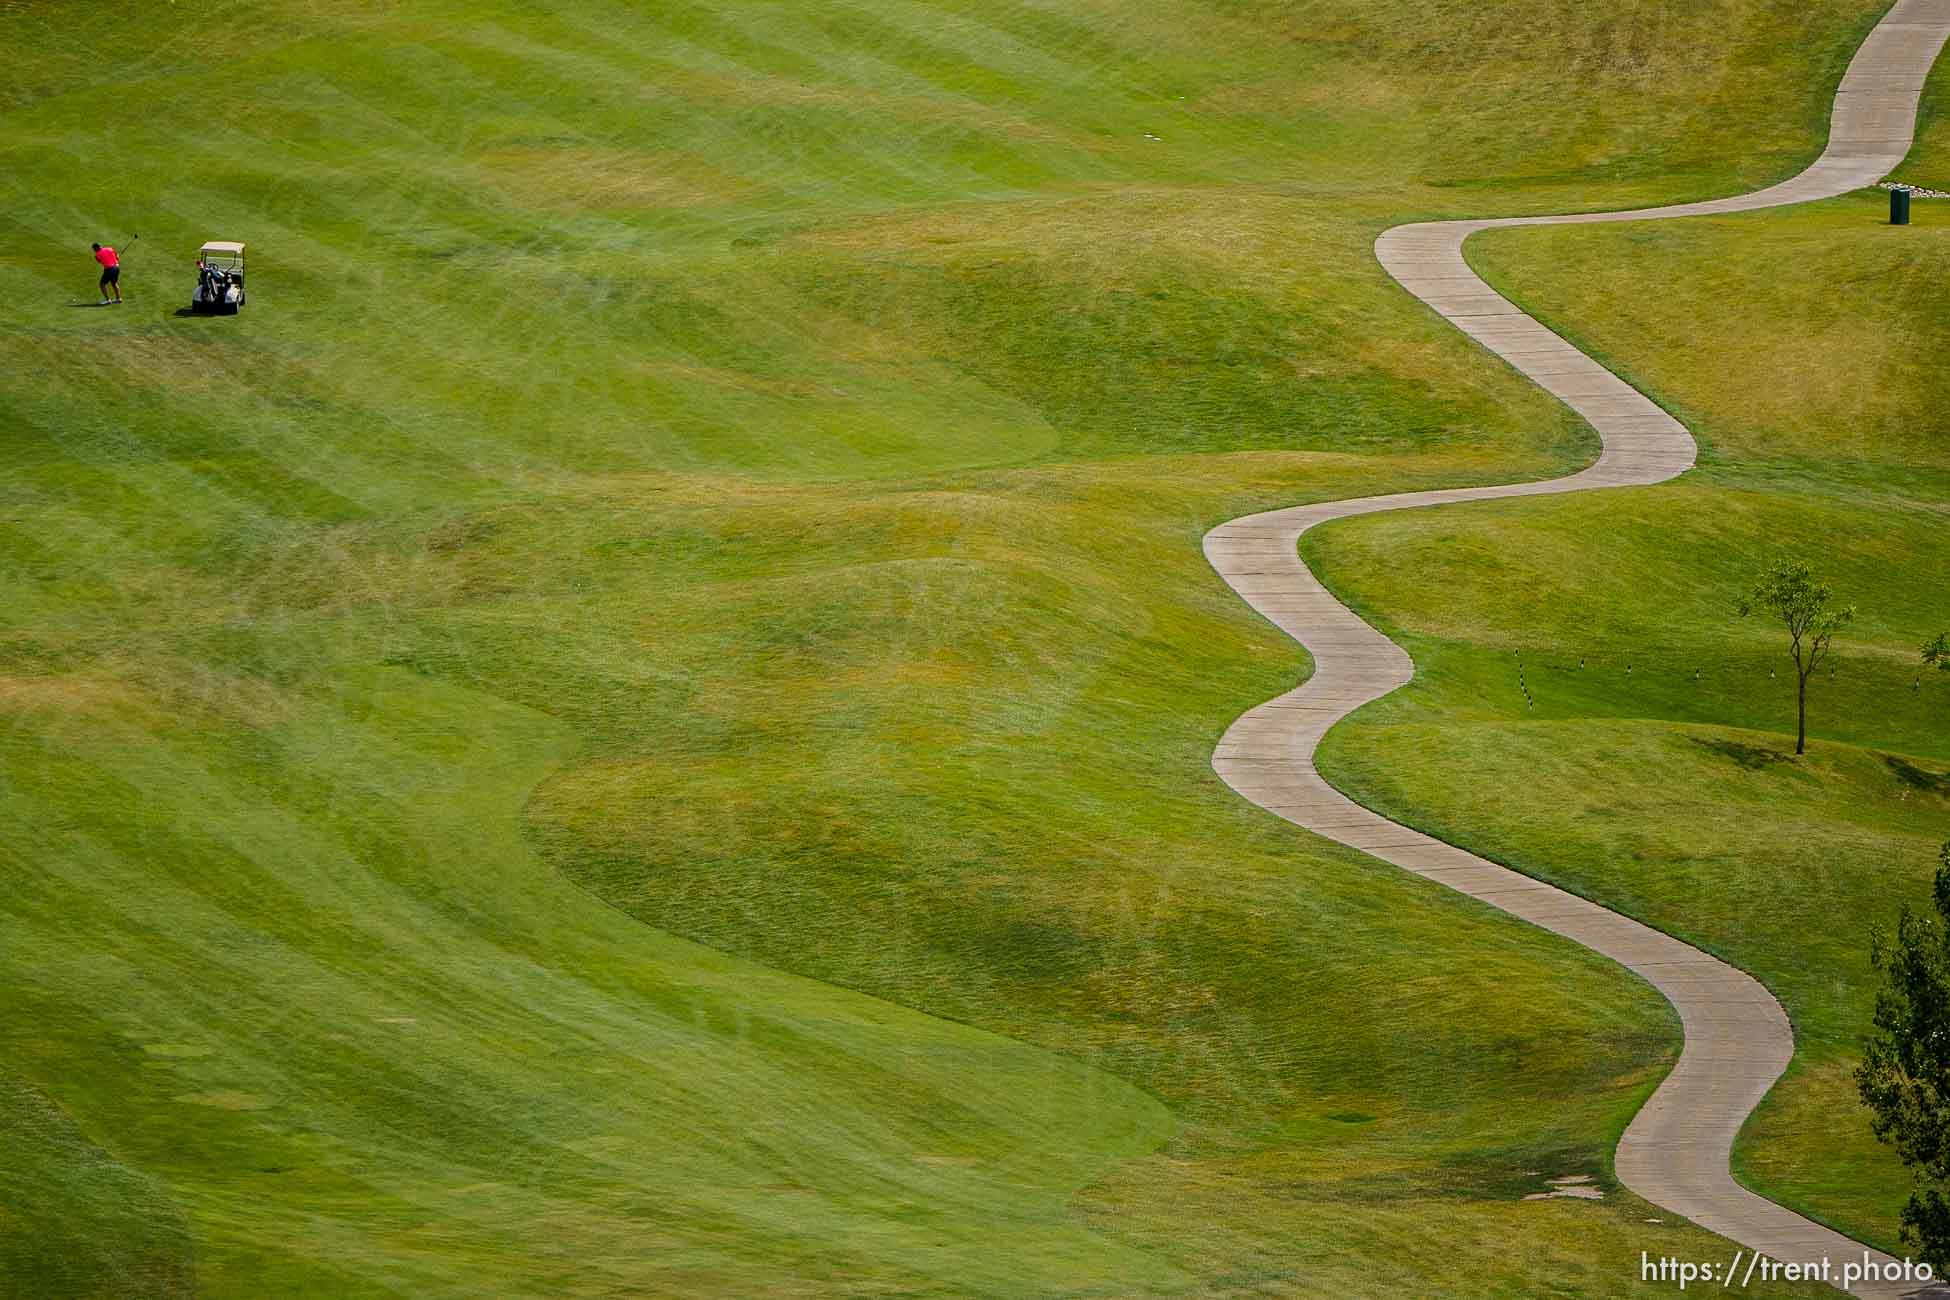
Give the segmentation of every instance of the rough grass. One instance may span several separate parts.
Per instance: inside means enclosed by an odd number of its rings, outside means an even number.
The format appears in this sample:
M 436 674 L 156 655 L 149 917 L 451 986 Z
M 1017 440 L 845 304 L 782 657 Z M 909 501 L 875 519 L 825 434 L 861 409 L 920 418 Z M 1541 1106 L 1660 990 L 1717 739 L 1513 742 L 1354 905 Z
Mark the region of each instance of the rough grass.
M 1592 451 L 1576 422 L 1391 288 L 1367 253 L 1375 231 L 1406 217 L 1686 198 L 1770 181 L 1815 152 L 1828 90 L 1875 4 L 1519 4 L 1100 5 L 391 5 L 116 6 L 113 50 L 78 50 L 67 6 L 3 7 L 0 294 L 24 306 L 0 332 L 0 974 L 9 1125 L 0 1289 L 151 1293 L 189 1278 L 207 1295 L 695 1294 L 1616 1294 L 1644 1251 L 1707 1258 L 1719 1244 L 1632 1201 L 1523 1203 L 1545 1175 L 1606 1171 L 1612 1140 L 1677 1046 L 1657 997 L 1585 953 L 1272 822 L 1219 787 L 1206 759 L 1226 721 L 1306 667 L 1204 567 L 1196 538 L 1228 515 L 1300 499 L 1555 473 Z M 213 236 L 252 243 L 252 305 L 236 320 L 177 319 L 196 243 Z M 87 240 L 131 232 L 123 309 L 85 311 Z M 195 71 L 199 34 L 234 19 L 248 31 L 217 79 Z

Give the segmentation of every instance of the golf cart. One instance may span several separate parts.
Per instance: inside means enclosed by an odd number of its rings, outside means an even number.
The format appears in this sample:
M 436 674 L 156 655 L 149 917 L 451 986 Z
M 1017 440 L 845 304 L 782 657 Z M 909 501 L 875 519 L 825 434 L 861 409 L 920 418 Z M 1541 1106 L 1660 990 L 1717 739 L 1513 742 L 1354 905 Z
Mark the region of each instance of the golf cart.
M 201 313 L 235 314 L 245 301 L 244 279 L 245 247 L 244 243 L 225 241 L 208 241 L 199 250 L 197 285 L 192 298 L 191 310 Z

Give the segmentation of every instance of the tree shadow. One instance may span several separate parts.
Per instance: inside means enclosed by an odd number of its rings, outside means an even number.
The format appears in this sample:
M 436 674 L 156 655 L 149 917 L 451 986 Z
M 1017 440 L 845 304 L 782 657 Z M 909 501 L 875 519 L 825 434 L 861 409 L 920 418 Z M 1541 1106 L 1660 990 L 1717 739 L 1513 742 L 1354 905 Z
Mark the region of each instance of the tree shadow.
M 1793 756 L 1784 750 L 1720 738 L 1695 738 L 1694 743 L 1714 754 L 1729 759 L 1747 771 L 1762 771 L 1776 764 L 1790 761 Z
M 1942 797 L 1950 797 L 1950 774 L 1934 773 L 1918 767 L 1895 755 L 1883 755 L 1885 764 L 1897 779 L 1912 789 Z

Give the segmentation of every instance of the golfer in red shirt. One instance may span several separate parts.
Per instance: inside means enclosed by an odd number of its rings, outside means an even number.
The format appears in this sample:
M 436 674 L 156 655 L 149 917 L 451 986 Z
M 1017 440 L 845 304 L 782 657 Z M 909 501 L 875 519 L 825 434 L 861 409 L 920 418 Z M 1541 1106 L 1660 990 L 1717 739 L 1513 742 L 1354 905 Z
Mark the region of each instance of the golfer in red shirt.
M 122 300 L 119 288 L 119 258 L 116 249 L 93 243 L 94 259 L 101 265 L 100 288 L 103 294 L 103 305 L 119 304 Z M 108 297 L 112 290 L 113 298 Z

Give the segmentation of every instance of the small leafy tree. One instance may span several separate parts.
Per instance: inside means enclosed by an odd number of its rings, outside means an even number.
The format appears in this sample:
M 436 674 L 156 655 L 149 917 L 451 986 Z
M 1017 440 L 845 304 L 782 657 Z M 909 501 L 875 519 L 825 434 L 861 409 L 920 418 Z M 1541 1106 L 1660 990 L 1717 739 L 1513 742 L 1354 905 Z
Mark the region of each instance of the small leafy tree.
M 1904 1239 L 1919 1249 L 1919 1257 L 1940 1271 L 1950 1268 L 1950 1110 L 1950 842 L 1941 847 L 1933 894 L 1936 916 L 1918 915 L 1903 906 L 1892 943 L 1880 930 L 1872 933 L 1871 960 L 1886 980 L 1876 999 L 1873 1022 L 1878 1032 L 1867 1041 L 1864 1060 L 1855 1073 L 1859 1094 L 1873 1113 L 1872 1128 L 1878 1138 L 1893 1145 L 1904 1163 L 1914 1169 L 1914 1187 L 1901 1213 Z
M 1854 619 L 1855 607 L 1834 605 L 1834 593 L 1828 584 L 1815 578 L 1807 563 L 1784 558 L 1774 561 L 1736 606 L 1742 618 L 1757 612 L 1775 615 L 1789 634 L 1791 656 L 1796 667 L 1798 715 L 1796 755 L 1805 753 L 1808 682 L 1818 665 L 1828 655 L 1834 634 Z
M 1922 659 L 1927 664 L 1933 664 L 1940 669 L 1950 673 L 1950 631 L 1940 633 L 1922 648 Z

